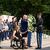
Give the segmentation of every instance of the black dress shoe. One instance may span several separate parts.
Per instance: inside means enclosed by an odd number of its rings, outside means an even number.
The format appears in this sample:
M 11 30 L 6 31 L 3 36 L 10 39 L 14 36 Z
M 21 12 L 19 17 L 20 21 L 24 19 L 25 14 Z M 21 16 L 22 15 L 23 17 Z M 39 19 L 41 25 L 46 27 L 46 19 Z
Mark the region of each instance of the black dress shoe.
M 13 45 L 10 45 L 10 47 L 13 47 Z
M 31 47 L 33 46 L 29 46 L 27 47 Z
M 9 46 L 12 47 L 12 45 Z
M 42 49 L 40 47 L 36 47 L 38 48 L 34 48 L 37 49 Z
M 0 48 L 2 48 L 1 45 Z
M 16 46 L 14 44 L 11 46 Z

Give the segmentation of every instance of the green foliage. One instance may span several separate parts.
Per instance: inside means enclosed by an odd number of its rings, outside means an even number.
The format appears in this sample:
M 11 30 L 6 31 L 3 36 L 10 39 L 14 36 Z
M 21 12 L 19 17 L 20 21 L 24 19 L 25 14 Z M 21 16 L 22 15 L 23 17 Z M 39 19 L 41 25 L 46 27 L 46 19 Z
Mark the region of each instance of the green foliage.
M 29 0 L 32 5 L 34 8 L 34 12 L 36 12 L 36 13 L 40 11 L 41 12 L 46 13 L 50 13 L 50 0 Z
M 6 11 L 3 11 L 3 15 L 10 15 L 12 14 Z
M 36 16 L 37 12 L 48 13 L 50 13 L 50 0 L 0 0 L 0 15 L 3 14 L 7 14 L 11 13 L 11 15 L 17 16 L 18 20 L 21 16 L 22 17 L 23 14 L 34 14 L 32 15 Z M 5 13 L 5 11 L 6 11 L 6 12 Z
M 0 0 L 0 4 L 1 6 L 0 7 L 2 7 L 0 10 L 0 12 L 2 8 L 3 11 L 7 11 L 11 13 L 12 15 L 17 16 L 18 16 L 19 13 L 19 17 L 22 13 L 22 15 L 25 14 L 29 14 L 29 13 L 33 14 L 35 12 L 41 11 L 45 13 L 48 12 L 46 13 L 50 13 L 50 6 L 47 6 L 50 4 L 50 0 Z M 21 14 L 20 15 L 20 13 L 21 13 Z
M 41 0 L 29 0 L 33 6 L 36 5 L 41 5 Z

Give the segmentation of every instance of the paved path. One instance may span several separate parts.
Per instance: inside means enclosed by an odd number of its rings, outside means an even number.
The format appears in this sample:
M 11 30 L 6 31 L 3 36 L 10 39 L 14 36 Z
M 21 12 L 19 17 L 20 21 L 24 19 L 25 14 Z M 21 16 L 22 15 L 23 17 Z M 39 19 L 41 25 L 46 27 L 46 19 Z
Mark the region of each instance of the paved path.
M 43 34 L 42 47 L 42 49 L 40 50 L 50 50 L 50 36 Z M 1 50 L 27 50 L 25 49 L 14 49 L 10 47 L 10 40 L 6 40 L 1 42 L 2 49 L 0 49 Z M 31 48 L 26 49 L 28 50 L 37 50 L 35 48 L 37 47 L 36 40 L 36 32 L 32 33 L 31 45 L 34 47 Z

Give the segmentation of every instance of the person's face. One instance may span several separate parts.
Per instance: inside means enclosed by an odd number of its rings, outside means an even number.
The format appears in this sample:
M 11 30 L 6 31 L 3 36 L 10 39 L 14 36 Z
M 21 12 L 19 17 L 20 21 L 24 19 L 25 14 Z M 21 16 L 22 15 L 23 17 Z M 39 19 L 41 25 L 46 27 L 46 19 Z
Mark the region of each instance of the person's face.
M 26 15 L 24 15 L 23 18 L 24 20 L 28 20 L 28 16 Z
M 41 18 L 41 14 L 42 15 L 40 12 L 37 16 L 37 18 Z

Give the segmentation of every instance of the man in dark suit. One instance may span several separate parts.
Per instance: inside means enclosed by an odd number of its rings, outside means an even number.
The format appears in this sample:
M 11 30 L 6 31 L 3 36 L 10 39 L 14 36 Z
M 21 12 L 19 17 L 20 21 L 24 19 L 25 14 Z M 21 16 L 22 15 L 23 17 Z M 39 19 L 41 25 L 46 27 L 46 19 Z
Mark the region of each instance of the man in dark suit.
M 39 13 L 37 16 L 37 24 L 36 22 L 37 30 L 37 48 L 35 49 L 41 49 L 42 47 L 42 39 L 43 27 L 43 20 L 41 16 L 43 14 Z

